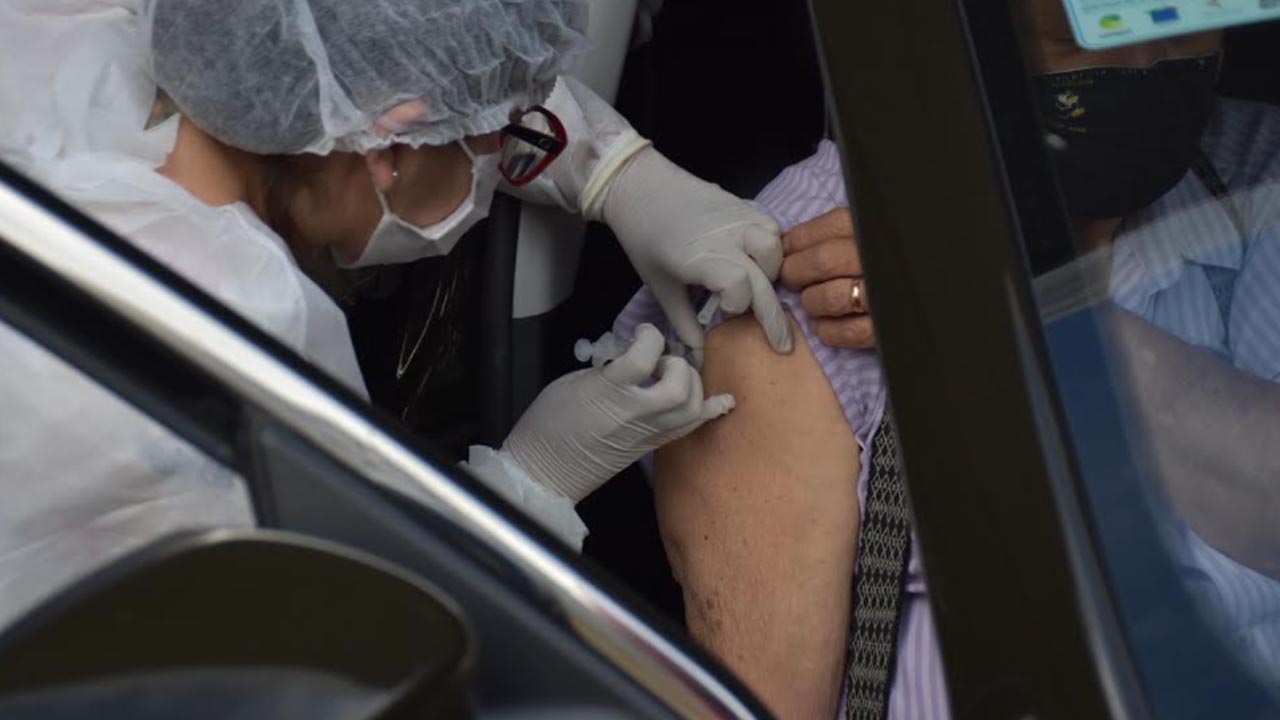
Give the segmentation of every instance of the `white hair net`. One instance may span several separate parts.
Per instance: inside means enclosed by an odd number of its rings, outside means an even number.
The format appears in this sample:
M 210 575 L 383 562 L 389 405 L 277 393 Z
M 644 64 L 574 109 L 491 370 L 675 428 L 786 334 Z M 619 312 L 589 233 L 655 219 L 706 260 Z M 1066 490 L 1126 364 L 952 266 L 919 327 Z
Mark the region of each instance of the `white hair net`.
M 492 132 L 507 124 L 511 111 L 541 103 L 558 77 L 586 48 L 587 0 L 219 0 L 149 0 L 151 67 L 157 84 L 197 126 L 229 145 L 259 154 L 360 152 L 394 143 L 442 145 L 466 136 Z

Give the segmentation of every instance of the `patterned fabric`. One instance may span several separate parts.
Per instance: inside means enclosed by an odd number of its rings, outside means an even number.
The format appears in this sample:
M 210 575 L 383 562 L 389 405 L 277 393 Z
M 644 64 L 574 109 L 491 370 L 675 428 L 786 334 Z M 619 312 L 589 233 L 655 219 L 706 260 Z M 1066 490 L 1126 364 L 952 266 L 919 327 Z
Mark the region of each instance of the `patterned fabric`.
M 1224 100 L 1204 140 L 1205 152 L 1230 192 L 1232 203 L 1224 208 L 1193 172 L 1154 205 L 1127 218 L 1114 248 L 1110 293 L 1115 303 L 1189 343 L 1213 352 L 1239 368 L 1267 380 L 1280 381 L 1280 240 L 1280 112 L 1268 105 Z M 1230 277 L 1230 302 L 1219 302 L 1225 276 Z M 1227 207 L 1235 206 L 1246 232 L 1241 235 Z M 1216 269 L 1205 274 L 1203 266 Z
M 874 437 L 871 457 L 872 467 L 867 485 L 865 519 L 860 529 L 860 549 L 857 557 L 853 591 L 854 607 L 845 689 L 846 717 L 850 720 L 879 720 L 886 715 L 902 611 L 903 585 L 911 542 L 912 528 L 905 483 L 901 475 L 898 447 L 890 413 L 886 412 Z
M 1248 237 L 1249 232 L 1243 216 L 1229 189 L 1210 160 L 1200 152 L 1193 167 L 1193 171 L 1209 193 L 1227 214 L 1238 236 L 1242 238 Z M 1231 304 L 1234 296 L 1235 282 L 1239 273 L 1235 268 L 1200 265 L 1215 297 L 1224 326 L 1229 328 Z
M 1263 104 L 1221 99 L 1216 117 L 1203 140 L 1204 151 L 1229 194 L 1229 203 L 1216 201 L 1211 185 L 1193 173 L 1151 207 L 1128 218 L 1115 245 L 1109 291 L 1115 303 L 1186 342 L 1209 351 L 1236 368 L 1270 381 L 1280 381 L 1280 110 Z M 1280 687 L 1280 583 L 1237 563 L 1214 549 L 1183 524 L 1177 529 L 1181 542 L 1172 548 L 1183 577 L 1217 630 L 1274 687 Z
M 1223 268 L 1207 265 L 1201 265 L 1200 268 L 1204 273 L 1218 306 L 1220 315 L 1225 327 L 1228 327 L 1231 311 L 1231 307 L 1234 296 L 1235 284 L 1239 273 L 1233 268 Z

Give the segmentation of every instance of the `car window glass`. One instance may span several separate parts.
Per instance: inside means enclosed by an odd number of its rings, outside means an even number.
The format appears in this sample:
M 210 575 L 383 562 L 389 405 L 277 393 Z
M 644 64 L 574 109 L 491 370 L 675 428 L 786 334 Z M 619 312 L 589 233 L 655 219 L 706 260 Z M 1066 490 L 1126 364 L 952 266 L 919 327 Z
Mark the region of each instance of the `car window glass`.
M 1222 655 L 1219 671 L 1260 679 L 1265 687 L 1280 688 L 1280 344 L 1280 108 L 1270 96 L 1276 74 L 1233 54 L 1235 32 L 1205 31 L 1090 51 L 1079 45 L 1060 0 L 1013 0 L 1044 142 L 1075 242 L 1070 262 L 1038 275 L 1033 284 L 1084 481 L 1088 506 L 1130 639 L 1157 710 L 1173 707 L 1178 666 Z M 1160 565 L 1136 563 L 1131 532 L 1141 525 L 1161 550 Z M 1207 640 L 1173 622 L 1185 610 L 1195 613 L 1210 633 Z M 1231 696 L 1199 698 L 1232 716 Z M 1280 39 L 1280 27 L 1268 25 L 1246 28 L 1242 38 L 1261 32 Z M 1145 639 L 1160 636 L 1161 657 L 1143 651 Z
M 167 534 L 190 529 L 253 524 L 250 503 L 244 484 L 232 473 L 112 393 L 10 327 L 0 324 L 0 396 L 5 402 L 0 418 L 0 492 L 7 500 L 0 504 L 0 630 L 71 582 Z

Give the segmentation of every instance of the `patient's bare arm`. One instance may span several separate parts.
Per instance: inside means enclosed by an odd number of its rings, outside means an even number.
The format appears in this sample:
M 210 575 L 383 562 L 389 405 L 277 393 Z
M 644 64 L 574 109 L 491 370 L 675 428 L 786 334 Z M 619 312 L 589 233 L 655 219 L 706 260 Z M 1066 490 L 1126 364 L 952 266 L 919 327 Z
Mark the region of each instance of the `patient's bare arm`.
M 806 343 L 798 342 L 795 352 L 785 357 L 772 351 L 754 320 L 740 318 L 719 327 L 707 337 L 703 375 L 707 394 L 730 392 L 738 399 L 735 411 L 658 452 L 655 487 L 660 524 L 667 551 L 684 592 L 690 634 L 737 673 L 779 717 L 788 720 L 826 720 L 835 714 L 842 677 L 858 519 L 856 488 L 859 459 L 857 443 L 832 390 Z
M 1195 347 L 1127 312 L 1113 307 L 1102 310 L 1127 376 L 1130 404 L 1144 428 L 1157 475 L 1176 509 L 1201 538 L 1234 561 L 1280 580 L 1280 505 L 1280 385 L 1234 367 L 1205 350 Z

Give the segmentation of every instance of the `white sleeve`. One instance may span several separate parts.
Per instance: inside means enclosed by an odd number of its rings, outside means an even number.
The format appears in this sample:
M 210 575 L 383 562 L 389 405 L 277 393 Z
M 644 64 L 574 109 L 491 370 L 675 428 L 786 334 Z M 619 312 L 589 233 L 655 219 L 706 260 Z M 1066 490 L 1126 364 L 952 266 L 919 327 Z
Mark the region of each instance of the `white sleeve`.
M 561 75 L 544 106 L 564 123 L 569 144 L 559 157 L 535 181 L 517 189 L 504 183 L 502 187 L 505 192 L 530 202 L 555 205 L 589 220 L 600 220 L 607 191 L 612 180 L 636 153 L 652 144 L 641 137 L 611 105 L 578 80 Z
M 250 527 L 255 521 L 247 489 L 240 478 L 120 398 L 29 339 L 0 323 L 0 441 L 0 573 L 0 629 L 72 583 L 133 551 L 174 532 L 221 527 Z
M 506 454 L 484 446 L 471 446 L 469 461 L 462 463 L 462 467 L 512 504 L 522 510 L 576 551 L 580 552 L 588 530 L 577 513 L 571 500 L 542 486 L 532 479 Z

